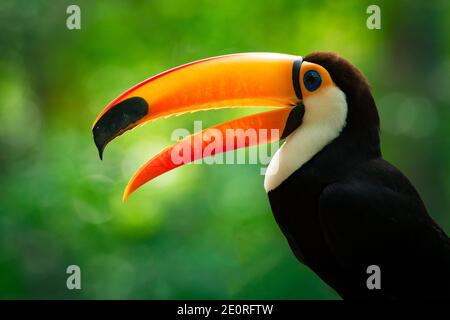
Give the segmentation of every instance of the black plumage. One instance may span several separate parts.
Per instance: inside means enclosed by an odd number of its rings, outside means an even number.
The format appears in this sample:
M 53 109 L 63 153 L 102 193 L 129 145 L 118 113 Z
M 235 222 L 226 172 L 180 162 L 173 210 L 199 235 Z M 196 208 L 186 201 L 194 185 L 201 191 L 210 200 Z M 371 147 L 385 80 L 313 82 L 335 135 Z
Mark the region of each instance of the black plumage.
M 378 112 L 368 84 L 361 73 L 344 59 L 329 53 L 315 53 L 305 57 L 305 61 L 316 63 L 327 69 L 336 85 L 346 94 L 348 109 L 346 124 L 340 135 L 277 187 L 268 193 L 271 206 L 276 220 L 298 259 L 309 267 L 344 298 L 362 299 L 367 298 L 395 299 L 408 298 L 450 298 L 450 240 L 429 215 L 421 198 L 409 180 L 397 169 L 382 158 L 380 148 Z M 381 290 L 367 288 L 366 281 L 369 276 L 366 271 L 369 265 L 378 265 L 381 270 Z

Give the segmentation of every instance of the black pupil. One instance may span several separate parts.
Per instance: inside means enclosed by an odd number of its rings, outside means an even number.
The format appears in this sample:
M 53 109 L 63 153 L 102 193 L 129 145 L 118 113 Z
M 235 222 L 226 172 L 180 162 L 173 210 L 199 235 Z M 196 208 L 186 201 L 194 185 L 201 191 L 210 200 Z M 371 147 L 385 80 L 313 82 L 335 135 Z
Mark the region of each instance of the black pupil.
M 307 75 L 306 80 L 306 84 L 311 87 L 317 84 L 318 78 L 316 74 L 314 73 L 309 73 L 311 74 Z

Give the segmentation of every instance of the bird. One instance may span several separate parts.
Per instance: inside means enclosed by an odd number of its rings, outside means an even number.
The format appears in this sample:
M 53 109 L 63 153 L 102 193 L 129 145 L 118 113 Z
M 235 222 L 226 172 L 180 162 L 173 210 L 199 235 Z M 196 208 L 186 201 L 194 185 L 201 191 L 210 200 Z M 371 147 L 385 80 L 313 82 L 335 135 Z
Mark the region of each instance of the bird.
M 383 158 L 380 143 L 380 119 L 368 80 L 352 63 L 333 52 L 314 52 L 305 56 L 271 53 L 238 53 L 204 59 L 171 69 L 148 79 L 131 88 L 107 105 L 95 120 L 92 129 L 94 140 L 102 159 L 105 146 L 112 140 L 130 129 L 154 120 L 184 113 L 231 107 L 266 107 L 270 110 L 231 120 L 196 133 L 179 141 L 157 154 L 138 170 L 125 188 L 124 201 L 140 186 L 166 172 L 205 156 L 200 152 L 195 152 L 192 142 L 199 138 L 201 150 L 206 148 L 212 132 L 223 133 L 229 129 L 271 130 L 269 135 L 255 139 L 245 139 L 237 143 L 224 143 L 211 154 L 282 140 L 283 143 L 273 156 L 266 170 L 264 185 L 274 218 L 294 255 L 304 265 L 313 271 L 343 299 L 376 299 L 387 300 L 410 299 L 450 299 L 450 238 L 428 213 L 425 204 L 409 179 L 398 169 Z M 172 154 L 181 147 L 187 149 L 187 161 L 174 161 Z M 368 270 L 374 266 L 379 270 L 377 287 L 368 285 L 371 274 Z

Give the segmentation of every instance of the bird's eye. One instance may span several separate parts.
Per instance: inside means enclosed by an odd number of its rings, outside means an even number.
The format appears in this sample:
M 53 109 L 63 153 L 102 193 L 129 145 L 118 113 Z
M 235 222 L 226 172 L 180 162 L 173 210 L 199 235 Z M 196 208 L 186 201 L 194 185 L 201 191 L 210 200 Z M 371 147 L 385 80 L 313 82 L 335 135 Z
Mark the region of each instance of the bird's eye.
M 309 91 L 312 91 L 310 92 L 317 90 L 320 86 L 322 81 L 321 78 L 320 74 L 317 71 L 313 70 L 308 70 L 304 75 L 304 80 L 303 78 L 305 88 Z

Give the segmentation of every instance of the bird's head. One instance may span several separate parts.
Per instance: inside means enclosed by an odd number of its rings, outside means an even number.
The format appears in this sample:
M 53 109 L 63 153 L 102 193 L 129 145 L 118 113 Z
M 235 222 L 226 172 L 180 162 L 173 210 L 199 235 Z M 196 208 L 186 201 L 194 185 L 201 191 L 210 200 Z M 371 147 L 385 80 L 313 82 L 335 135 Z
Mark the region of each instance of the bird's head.
M 268 53 L 247 53 L 222 56 L 201 60 L 172 69 L 155 76 L 133 87 L 111 102 L 98 116 L 93 125 L 94 140 L 101 158 L 106 144 L 123 133 L 139 125 L 164 117 L 203 110 L 234 107 L 268 107 L 272 110 L 243 117 L 220 124 L 184 139 L 167 148 L 154 157 L 138 170 L 128 184 L 124 194 L 124 199 L 143 184 L 170 170 L 203 157 L 209 142 L 215 139 L 217 134 L 227 135 L 228 131 L 264 130 L 265 134 L 248 135 L 241 139 L 235 136 L 231 142 L 223 138 L 218 149 L 216 140 L 214 150 L 206 155 L 229 151 L 239 148 L 286 139 L 285 143 L 277 152 L 270 163 L 266 174 L 265 187 L 267 191 L 274 188 L 332 141 L 341 136 L 354 137 L 356 144 L 372 145 L 375 153 L 379 149 L 378 126 L 378 114 L 367 82 L 363 75 L 347 61 L 332 53 L 314 53 L 305 57 Z M 187 149 L 190 153 L 188 160 L 181 163 L 173 159 L 174 151 Z M 361 152 L 372 152 L 367 150 L 361 145 Z M 199 145 L 201 150 L 195 150 Z

